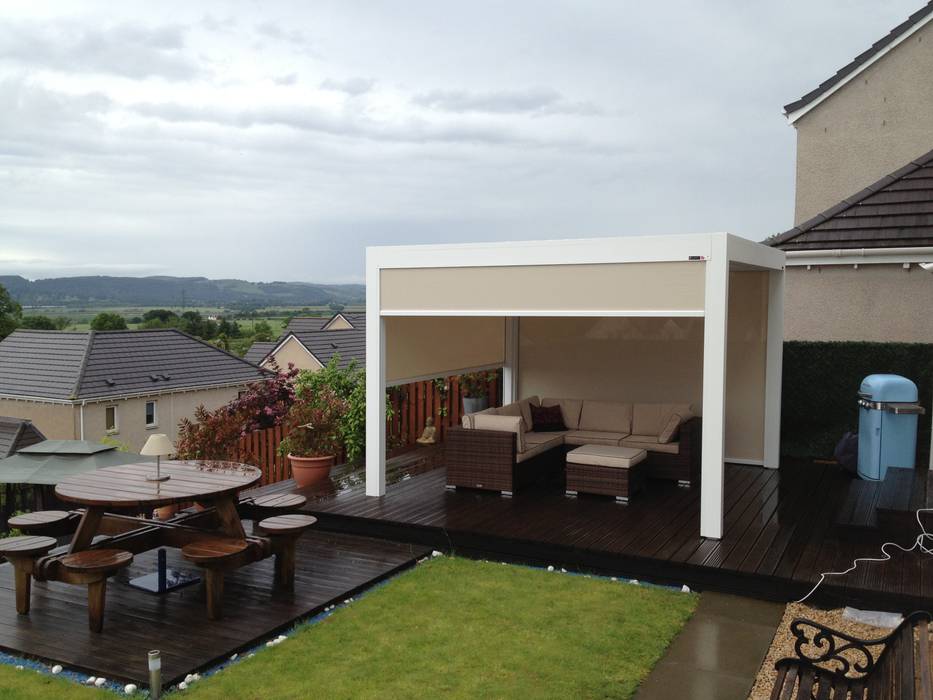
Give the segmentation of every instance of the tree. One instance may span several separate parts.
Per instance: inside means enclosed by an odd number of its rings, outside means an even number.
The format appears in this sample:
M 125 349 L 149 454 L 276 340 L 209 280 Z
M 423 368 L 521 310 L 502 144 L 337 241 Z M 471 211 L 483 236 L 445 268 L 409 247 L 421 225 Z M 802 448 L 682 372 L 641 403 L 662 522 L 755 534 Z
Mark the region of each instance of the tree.
M 29 316 L 23 316 L 19 325 L 20 328 L 37 330 L 58 330 L 58 326 L 54 320 L 44 315 L 31 315 Z
M 152 309 L 145 312 L 142 318 L 143 323 L 156 320 L 164 324 L 168 324 L 172 320 L 177 319 L 177 315 L 173 311 L 164 309 Z
M 22 316 L 22 309 L 19 303 L 14 300 L 3 285 L 0 285 L 0 341 L 11 333 L 18 325 Z
M 119 314 L 108 312 L 101 312 L 92 320 L 90 325 L 93 330 L 97 331 L 120 330 L 127 330 L 127 325 L 125 319 Z
M 253 329 L 253 340 L 259 342 L 271 342 L 273 339 L 273 333 L 270 324 L 263 320 L 255 323 Z

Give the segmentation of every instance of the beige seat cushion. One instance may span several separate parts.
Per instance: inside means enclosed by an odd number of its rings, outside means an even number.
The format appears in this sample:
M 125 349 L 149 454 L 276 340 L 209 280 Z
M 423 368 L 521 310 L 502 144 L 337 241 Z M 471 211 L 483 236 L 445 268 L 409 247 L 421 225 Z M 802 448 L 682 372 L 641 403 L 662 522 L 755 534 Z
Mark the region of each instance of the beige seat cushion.
M 568 431 L 540 432 L 532 432 L 526 432 L 524 437 L 527 446 L 532 446 L 547 442 L 558 441 L 558 444 L 563 444 L 564 438 Z
M 497 415 L 506 416 L 516 416 L 522 418 L 523 424 L 523 430 L 527 431 L 531 429 L 531 425 L 529 421 L 525 421 L 520 403 L 514 402 L 497 408 Z
M 647 450 L 650 452 L 657 452 L 671 454 L 679 454 L 679 442 L 659 443 L 657 437 L 651 436 L 637 436 L 633 435 L 626 438 L 621 441 L 622 446 Z
M 584 400 L 578 429 L 586 431 L 605 431 L 628 434 L 632 432 L 632 404 L 617 402 Z
M 604 431 L 587 431 L 579 430 L 577 431 L 569 431 L 564 437 L 565 444 L 572 445 L 584 445 L 588 444 L 618 446 L 627 435 L 626 433 L 620 433 Z
M 482 413 L 474 414 L 473 423 L 476 430 L 493 430 L 509 432 L 514 432 L 517 436 L 516 449 L 517 453 L 524 452 L 526 448 L 524 439 L 523 420 L 520 416 L 512 416 L 494 415 Z
M 481 415 L 497 415 L 498 409 L 495 407 L 491 407 L 478 412 L 470 414 L 464 414 L 461 419 L 462 427 L 469 429 L 474 428 L 474 416 Z
M 665 426 L 663 426 L 658 438 L 658 443 L 668 443 L 672 442 L 679 432 L 680 427 L 682 423 L 682 415 L 673 412 L 670 416 Z
M 693 416 L 690 403 L 635 403 L 633 410 L 633 418 L 630 432 L 633 434 L 659 436 L 672 414 L 679 414 L 684 421 Z
M 567 399 L 545 398 L 541 400 L 541 405 L 548 407 L 558 405 L 560 406 L 565 427 L 569 430 L 575 430 L 579 429 L 580 417 L 583 401 L 579 399 Z
M 532 457 L 562 445 L 564 441 L 563 433 L 537 433 L 531 432 L 525 434 L 525 451 L 516 454 L 516 462 L 522 462 Z
M 568 463 L 619 468 L 629 468 L 646 459 L 646 450 L 633 448 L 593 445 L 586 445 L 569 452 L 566 457 Z

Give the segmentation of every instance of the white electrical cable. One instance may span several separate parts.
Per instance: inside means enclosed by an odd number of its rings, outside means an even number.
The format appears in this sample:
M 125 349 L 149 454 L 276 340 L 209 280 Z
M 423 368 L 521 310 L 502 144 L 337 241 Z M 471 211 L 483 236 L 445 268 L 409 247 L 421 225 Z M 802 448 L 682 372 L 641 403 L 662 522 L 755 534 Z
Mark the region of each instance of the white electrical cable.
M 933 556 L 933 535 L 926 530 L 920 517 L 922 512 L 933 512 L 933 508 L 921 508 L 916 511 L 915 516 L 921 531 L 915 540 L 913 545 L 908 548 L 893 542 L 886 542 L 882 544 L 881 549 L 882 556 L 877 558 L 861 557 L 854 560 L 848 569 L 838 572 L 822 572 L 817 582 L 809 592 L 794 603 L 803 603 L 822 585 L 827 577 L 845 575 L 855 570 L 860 562 L 883 563 L 891 560 L 891 556 L 885 549 L 889 546 L 894 547 L 905 553 L 910 553 L 917 549 L 924 554 Z

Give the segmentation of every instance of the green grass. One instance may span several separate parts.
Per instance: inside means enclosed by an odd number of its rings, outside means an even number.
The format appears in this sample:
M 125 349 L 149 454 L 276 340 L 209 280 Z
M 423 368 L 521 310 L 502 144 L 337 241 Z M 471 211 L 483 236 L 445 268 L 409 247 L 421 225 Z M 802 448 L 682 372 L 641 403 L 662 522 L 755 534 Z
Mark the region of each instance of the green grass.
M 59 700 L 104 700 L 108 697 L 113 698 L 113 694 L 93 688 L 81 686 L 71 681 L 46 674 L 41 674 L 29 669 L 17 670 L 13 667 L 5 665 L 0 665 L 0 697 L 4 700 L 48 700 L 52 698 Z
M 198 683 L 179 697 L 206 700 L 325 697 L 329 698 L 476 697 L 509 698 L 629 698 L 696 607 L 697 595 L 525 568 L 446 557 L 431 560 L 402 575 L 314 625 L 308 625 L 277 647 L 266 649 Z M 13 698 L 51 697 L 16 683 L 46 683 L 35 674 L 0 669 L 0 688 L 14 688 Z M 56 698 L 86 697 L 83 688 L 74 688 L 74 695 L 56 691 Z

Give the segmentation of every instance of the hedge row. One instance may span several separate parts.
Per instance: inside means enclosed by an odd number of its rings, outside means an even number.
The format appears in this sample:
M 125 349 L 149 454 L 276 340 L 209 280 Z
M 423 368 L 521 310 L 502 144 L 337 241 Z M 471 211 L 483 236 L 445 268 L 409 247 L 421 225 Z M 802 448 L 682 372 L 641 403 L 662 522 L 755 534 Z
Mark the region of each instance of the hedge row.
M 890 373 L 905 376 L 918 384 L 920 403 L 927 409 L 927 416 L 921 417 L 918 444 L 921 463 L 925 463 L 929 453 L 931 396 L 933 388 L 933 344 L 854 342 L 813 342 L 791 341 L 784 344 L 782 411 L 782 454 L 794 457 L 830 457 L 837 442 L 846 431 L 856 431 L 858 426 L 857 392 L 864 376 L 877 373 Z

